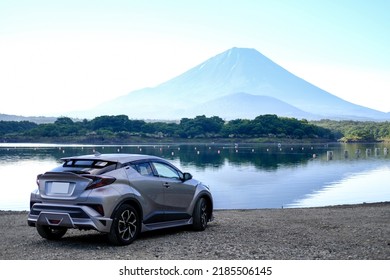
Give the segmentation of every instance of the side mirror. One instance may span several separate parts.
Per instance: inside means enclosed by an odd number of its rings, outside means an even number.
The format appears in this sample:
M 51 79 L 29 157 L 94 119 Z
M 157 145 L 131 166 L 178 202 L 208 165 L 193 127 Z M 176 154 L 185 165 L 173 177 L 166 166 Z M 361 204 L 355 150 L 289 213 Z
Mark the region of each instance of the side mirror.
M 184 182 L 185 181 L 192 179 L 192 175 L 190 173 L 184 172 L 186 173 L 183 173 L 182 181 Z

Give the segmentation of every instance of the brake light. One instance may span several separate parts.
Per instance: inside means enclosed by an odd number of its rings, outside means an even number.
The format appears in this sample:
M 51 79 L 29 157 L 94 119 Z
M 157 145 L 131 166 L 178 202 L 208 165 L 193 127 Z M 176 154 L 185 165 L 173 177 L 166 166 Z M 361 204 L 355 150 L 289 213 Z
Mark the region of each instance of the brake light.
M 86 189 L 86 190 L 90 190 L 99 188 L 112 184 L 116 179 L 112 177 L 91 176 L 84 176 L 86 177 L 93 180 L 90 184 Z

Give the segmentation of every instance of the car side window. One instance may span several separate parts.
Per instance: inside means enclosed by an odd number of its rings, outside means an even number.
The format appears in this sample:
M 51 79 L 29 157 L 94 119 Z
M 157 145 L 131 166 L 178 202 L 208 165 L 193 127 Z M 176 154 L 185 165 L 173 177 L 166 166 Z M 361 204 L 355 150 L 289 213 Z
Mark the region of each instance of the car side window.
M 147 176 L 154 176 L 152 169 L 149 163 L 147 162 L 142 162 L 144 163 L 140 163 L 132 164 L 132 166 L 140 175 Z
M 160 177 L 171 178 L 180 179 L 180 177 L 178 171 L 166 164 L 158 162 L 153 162 L 152 164 L 154 165 L 155 169 Z

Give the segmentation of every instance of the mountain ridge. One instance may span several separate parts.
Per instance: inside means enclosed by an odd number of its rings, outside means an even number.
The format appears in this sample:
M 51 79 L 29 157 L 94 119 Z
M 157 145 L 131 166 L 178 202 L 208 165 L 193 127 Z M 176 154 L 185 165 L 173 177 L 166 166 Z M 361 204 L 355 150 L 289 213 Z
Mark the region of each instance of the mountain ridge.
M 24 121 L 28 121 L 33 122 L 39 124 L 50 123 L 54 123 L 57 119 L 57 117 L 37 116 L 26 116 L 16 115 L 4 114 L 0 113 L 0 121 L 18 121 L 16 122 Z

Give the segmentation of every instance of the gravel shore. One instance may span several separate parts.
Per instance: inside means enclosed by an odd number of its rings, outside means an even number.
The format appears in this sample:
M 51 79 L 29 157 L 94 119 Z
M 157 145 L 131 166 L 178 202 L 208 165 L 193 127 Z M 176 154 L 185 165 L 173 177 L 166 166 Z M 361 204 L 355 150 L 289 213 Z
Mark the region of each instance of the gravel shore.
M 226 259 L 311 260 L 315 259 L 336 260 L 362 259 L 367 260 L 390 260 L 390 202 L 382 203 L 315 208 L 291 209 L 227 210 L 215 211 L 215 219 L 204 232 L 195 232 L 188 228 L 180 228 L 144 233 L 130 246 L 118 247 L 108 244 L 106 236 L 93 231 L 70 230 L 60 241 L 49 241 L 41 238 L 34 228 L 27 226 L 27 212 L 0 211 L 0 259 L 4 260 L 62 259 L 60 260 L 94 259 L 113 260 L 118 259 L 163 260 L 182 259 Z

